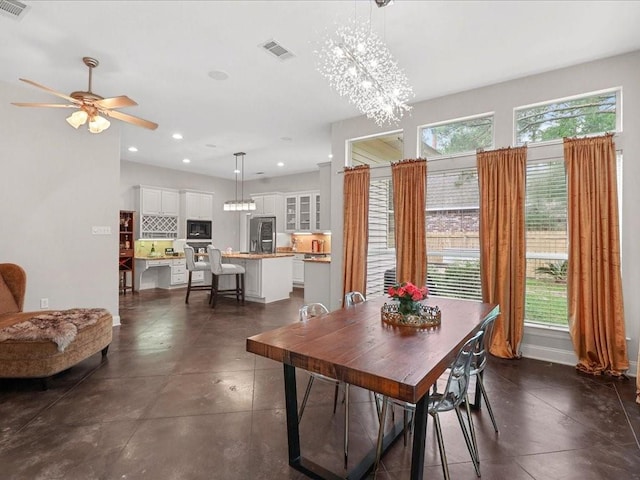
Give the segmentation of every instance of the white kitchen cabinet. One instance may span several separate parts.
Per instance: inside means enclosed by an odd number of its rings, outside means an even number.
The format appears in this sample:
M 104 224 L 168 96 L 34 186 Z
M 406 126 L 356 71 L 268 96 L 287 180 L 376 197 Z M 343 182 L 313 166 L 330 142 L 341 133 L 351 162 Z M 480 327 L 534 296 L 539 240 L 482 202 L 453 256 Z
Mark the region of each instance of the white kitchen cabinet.
M 321 231 L 321 198 L 320 193 L 314 193 L 312 196 L 314 208 L 313 225 L 313 231 Z
M 173 259 L 171 266 L 171 273 L 170 284 L 171 286 L 184 284 L 187 283 L 187 274 L 186 263 L 185 259 Z
M 292 232 L 296 231 L 298 228 L 298 197 L 295 195 L 291 196 L 286 196 L 284 201 L 285 203 L 285 231 Z
M 178 192 L 174 190 L 156 188 L 154 187 L 146 187 L 140 186 L 140 210 L 143 215 L 153 215 L 174 216 L 178 216 L 179 202 Z
M 294 254 L 292 264 L 292 280 L 294 284 L 299 285 L 304 285 L 304 262 L 305 254 Z
M 296 231 L 307 232 L 315 231 L 319 229 L 319 217 L 316 223 L 316 210 L 319 205 L 320 200 L 318 192 L 301 192 L 295 194 L 287 195 L 284 200 L 285 206 L 285 231 L 292 232 Z
M 213 216 L 213 194 L 204 192 L 198 192 L 184 191 L 182 195 L 184 207 L 184 219 L 212 220 Z
M 256 205 L 256 210 L 251 213 L 255 216 L 276 216 L 276 232 L 284 232 L 283 211 L 283 196 L 279 193 L 268 193 L 270 194 L 251 195 L 251 197 L 254 201 Z

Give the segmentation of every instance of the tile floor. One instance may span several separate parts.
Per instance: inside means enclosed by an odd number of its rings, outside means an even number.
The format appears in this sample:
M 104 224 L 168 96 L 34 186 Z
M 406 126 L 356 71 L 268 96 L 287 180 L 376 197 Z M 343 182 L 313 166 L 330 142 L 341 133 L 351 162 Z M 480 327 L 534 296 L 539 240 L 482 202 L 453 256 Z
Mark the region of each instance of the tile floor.
M 282 365 L 245 352 L 245 337 L 295 321 L 303 296 L 297 291 L 290 300 L 264 306 L 248 303 L 244 307 L 224 298 L 214 311 L 208 307 L 205 292 L 193 292 L 190 305 L 184 305 L 184 291 L 153 291 L 121 297 L 122 326 L 116 328 L 107 361 L 101 364 L 99 354 L 51 379 L 49 391 L 40 391 L 38 381 L 0 380 L 0 479 L 125 480 L 296 479 L 307 478 L 288 467 Z M 500 435 L 495 435 L 485 409 L 475 414 L 483 478 L 489 480 L 561 480 L 640 479 L 640 407 L 634 403 L 634 382 L 590 377 L 576 373 L 574 368 L 531 360 L 507 361 L 492 358 L 486 374 L 486 383 L 500 427 Z M 343 409 L 332 415 L 332 386 L 316 382 L 300 428 L 303 453 L 334 472 L 343 472 L 341 462 Z M 377 429 L 374 406 L 369 393 L 353 387 L 350 429 L 350 457 L 353 464 L 373 446 Z M 442 420 L 452 479 L 476 479 L 455 415 L 444 414 Z M 377 479 L 407 479 L 411 449 L 399 440 L 384 457 Z M 432 423 L 429 419 L 424 478 L 443 478 Z M 301 383 L 306 380 L 304 372 L 298 372 Z

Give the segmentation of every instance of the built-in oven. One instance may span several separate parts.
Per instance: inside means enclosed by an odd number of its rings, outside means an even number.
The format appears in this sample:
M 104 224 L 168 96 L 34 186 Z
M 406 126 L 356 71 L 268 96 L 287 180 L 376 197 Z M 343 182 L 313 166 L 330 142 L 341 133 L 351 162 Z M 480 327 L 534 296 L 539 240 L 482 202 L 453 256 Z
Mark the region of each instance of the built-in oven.
M 186 240 L 212 240 L 212 220 L 189 220 L 189 218 L 186 222 Z

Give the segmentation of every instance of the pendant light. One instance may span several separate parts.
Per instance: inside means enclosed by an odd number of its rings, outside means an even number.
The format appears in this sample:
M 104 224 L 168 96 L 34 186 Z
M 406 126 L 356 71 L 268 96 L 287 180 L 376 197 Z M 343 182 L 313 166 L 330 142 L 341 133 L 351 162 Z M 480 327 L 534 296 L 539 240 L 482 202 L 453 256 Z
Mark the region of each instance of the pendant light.
M 238 152 L 234 153 L 235 159 L 235 199 L 233 200 L 225 201 L 224 206 L 223 205 L 224 211 L 251 211 L 256 210 L 256 203 L 251 199 L 244 199 L 244 160 L 245 152 Z M 240 185 L 241 191 L 240 200 L 238 197 L 238 188 L 239 184 L 238 179 L 238 174 L 241 174 L 241 178 Z M 239 158 L 240 156 L 240 169 L 238 168 Z

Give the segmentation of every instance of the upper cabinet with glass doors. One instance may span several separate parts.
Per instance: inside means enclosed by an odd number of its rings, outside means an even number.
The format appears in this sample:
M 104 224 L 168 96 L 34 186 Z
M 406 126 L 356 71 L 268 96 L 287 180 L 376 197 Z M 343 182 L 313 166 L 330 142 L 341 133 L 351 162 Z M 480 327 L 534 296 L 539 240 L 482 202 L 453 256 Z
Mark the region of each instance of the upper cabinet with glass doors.
M 319 212 L 317 205 L 319 204 L 319 192 L 305 192 L 292 194 L 285 196 L 285 231 L 290 232 L 298 231 L 305 232 L 316 231 L 320 229 Z

